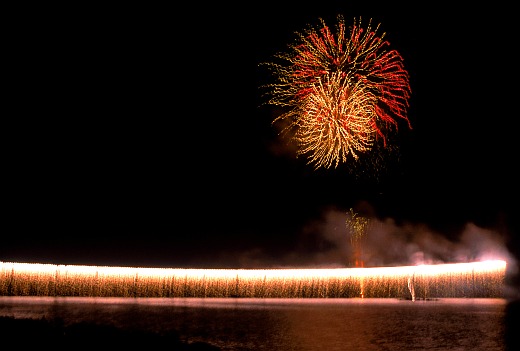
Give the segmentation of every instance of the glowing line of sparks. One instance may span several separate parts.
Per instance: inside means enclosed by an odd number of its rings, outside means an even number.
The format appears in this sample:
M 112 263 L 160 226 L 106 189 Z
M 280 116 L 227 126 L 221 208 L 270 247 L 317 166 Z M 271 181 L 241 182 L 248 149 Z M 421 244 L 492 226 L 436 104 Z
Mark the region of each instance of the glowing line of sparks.
M 358 160 L 360 154 L 371 151 L 377 138 L 381 138 L 386 146 L 386 133 L 397 126 L 396 118 L 405 119 L 411 129 L 407 116 L 408 102 L 411 92 L 408 73 L 405 69 L 401 55 L 395 50 L 388 50 L 389 42 L 383 39 L 387 33 L 377 36 L 380 24 L 372 31 L 371 19 L 366 30 L 362 28 L 360 18 L 347 32 L 343 17 L 339 14 L 336 34 L 335 36 L 321 18 L 322 30 L 311 28 L 303 33 L 297 33 L 299 41 L 289 47 L 291 51 L 275 55 L 283 63 L 269 62 L 262 64 L 270 69 L 277 81 L 272 84 L 266 84 L 268 100 L 266 104 L 288 108 L 287 112 L 283 113 L 273 120 L 273 124 L 279 122 L 288 122 L 282 133 L 291 137 L 298 145 L 297 155 L 306 155 L 315 168 L 323 168 L 337 167 L 340 162 L 347 162 L 349 155 Z
M 21 275 L 28 274 L 45 276 L 49 275 L 68 276 L 125 277 L 152 277 L 156 278 L 177 277 L 224 279 L 233 279 L 237 278 L 246 280 L 285 279 L 305 279 L 320 278 L 324 279 L 335 278 L 360 277 L 368 278 L 373 277 L 422 275 L 427 276 L 433 276 L 445 274 L 462 274 L 470 272 L 478 273 L 495 272 L 505 272 L 506 262 L 501 260 L 490 260 L 479 262 L 427 265 L 384 267 L 356 268 L 333 268 L 329 269 L 323 268 L 308 269 L 304 268 L 286 269 L 212 269 L 168 268 L 151 268 L 103 266 L 64 265 L 29 263 L 0 262 L 0 280 L 14 273 Z

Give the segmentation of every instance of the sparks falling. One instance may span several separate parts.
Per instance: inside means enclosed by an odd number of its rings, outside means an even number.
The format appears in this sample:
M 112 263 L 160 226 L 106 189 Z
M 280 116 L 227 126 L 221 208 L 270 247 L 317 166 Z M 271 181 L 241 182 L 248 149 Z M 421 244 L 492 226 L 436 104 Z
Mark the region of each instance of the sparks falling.
M 473 297 L 502 297 L 506 270 L 506 262 L 499 260 L 450 264 L 391 267 L 312 269 L 195 269 L 83 266 L 0 262 L 0 296 L 78 296 L 101 297 L 239 297 L 262 298 L 350 298 L 355 297 L 374 298 L 408 298 Z
M 358 214 L 353 212 L 353 209 L 350 209 L 349 216 L 346 221 L 346 226 L 348 234 L 350 238 L 350 242 L 353 248 L 353 261 L 352 263 L 354 267 L 364 267 L 363 252 L 363 248 L 366 237 L 370 223 L 369 219 L 365 217 L 358 216 Z
M 411 126 L 407 116 L 408 102 L 411 92 L 408 73 L 405 69 L 401 55 L 395 50 L 388 50 L 389 42 L 384 39 L 386 32 L 378 37 L 379 24 L 373 31 L 370 20 L 366 30 L 361 26 L 361 19 L 355 21 L 347 32 L 343 18 L 340 14 L 334 34 L 321 18 L 322 28 L 318 31 L 312 27 L 303 33 L 297 33 L 298 39 L 295 44 L 289 46 L 289 52 L 279 54 L 275 56 L 281 63 L 270 62 L 265 64 L 275 76 L 275 83 L 266 85 L 268 99 L 266 103 L 289 109 L 274 119 L 273 123 L 284 123 L 282 134 L 296 142 L 298 147 L 297 154 L 306 156 L 315 169 L 335 167 L 372 150 L 375 144 L 380 139 L 386 147 L 387 133 L 397 129 L 397 119 L 404 119 Z

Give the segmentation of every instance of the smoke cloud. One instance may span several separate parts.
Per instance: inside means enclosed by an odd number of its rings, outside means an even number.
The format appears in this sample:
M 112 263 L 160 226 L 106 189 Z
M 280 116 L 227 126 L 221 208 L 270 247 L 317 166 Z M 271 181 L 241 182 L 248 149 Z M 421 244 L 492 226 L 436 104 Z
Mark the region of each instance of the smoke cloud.
M 434 264 L 468 262 L 497 259 L 504 260 L 516 268 L 516 263 L 512 254 L 507 249 L 505 237 L 497 231 L 480 227 L 472 223 L 467 223 L 456 239 L 449 239 L 442 233 L 436 232 L 424 224 L 407 223 L 399 225 L 391 218 L 381 219 L 367 217 L 369 224 L 362 233 L 352 233 L 352 229 L 348 229 L 346 223 L 352 216 L 350 212 L 332 209 L 325 212 L 323 218 L 304 229 L 302 243 L 315 242 L 317 251 L 313 255 L 313 261 L 319 265 L 329 264 L 338 265 L 348 265 L 352 260 L 352 256 L 356 254 L 352 237 L 356 235 L 360 249 L 357 254 L 362 261 L 365 267 L 405 265 Z
M 239 254 L 236 258 L 241 268 L 340 268 L 353 267 L 354 257 L 358 256 L 364 267 L 401 266 L 412 265 L 473 262 L 487 260 L 503 260 L 507 262 L 507 275 L 512 277 L 518 275 L 518 267 L 515 257 L 508 251 L 505 237 L 499 231 L 480 227 L 473 223 L 467 223 L 454 239 L 436 231 L 423 224 L 410 223 L 398 224 L 393 218 L 378 219 L 373 216 L 369 206 L 362 210 L 364 218 L 369 219 L 369 224 L 363 233 L 357 233 L 359 251 L 356 252 L 355 244 L 352 238 L 352 228 L 347 228 L 347 222 L 352 219 L 352 212 L 333 208 L 327 209 L 319 219 L 312 221 L 302 229 L 301 234 L 292 250 L 280 256 L 269 255 L 263 249 L 257 248 Z

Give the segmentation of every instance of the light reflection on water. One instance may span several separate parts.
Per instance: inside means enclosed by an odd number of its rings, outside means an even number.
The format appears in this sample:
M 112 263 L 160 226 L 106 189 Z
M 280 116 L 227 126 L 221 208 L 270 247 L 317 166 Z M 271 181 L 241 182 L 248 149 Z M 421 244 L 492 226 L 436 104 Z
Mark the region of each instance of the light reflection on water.
M 121 328 L 137 328 L 148 331 L 177 331 L 183 341 L 201 341 L 210 343 L 224 350 L 299 350 L 401 350 L 405 349 L 466 350 L 504 350 L 504 323 L 506 299 L 477 299 L 451 298 L 426 301 L 422 300 L 417 301 L 377 298 L 316 299 L 200 298 L 115 298 L 83 297 L 0 297 L 0 316 L 37 319 L 60 319 L 66 324 L 89 322 L 112 325 Z

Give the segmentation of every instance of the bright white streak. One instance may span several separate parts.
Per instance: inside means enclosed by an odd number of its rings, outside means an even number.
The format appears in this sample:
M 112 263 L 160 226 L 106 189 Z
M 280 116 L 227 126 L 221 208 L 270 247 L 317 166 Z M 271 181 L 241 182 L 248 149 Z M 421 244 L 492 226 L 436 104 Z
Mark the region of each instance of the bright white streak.
M 0 262 L 0 278 L 12 272 L 32 274 L 49 274 L 53 273 L 60 276 L 91 276 L 96 275 L 100 277 L 154 277 L 158 278 L 173 277 L 182 277 L 214 279 L 233 279 L 240 278 L 248 280 L 263 279 L 285 279 L 320 278 L 363 277 L 384 276 L 406 276 L 414 274 L 431 276 L 436 275 L 476 272 L 505 272 L 506 262 L 502 260 L 490 260 L 478 262 L 411 266 L 357 268 L 281 269 L 208 269 L 154 268 L 105 266 L 61 265 L 30 263 Z

